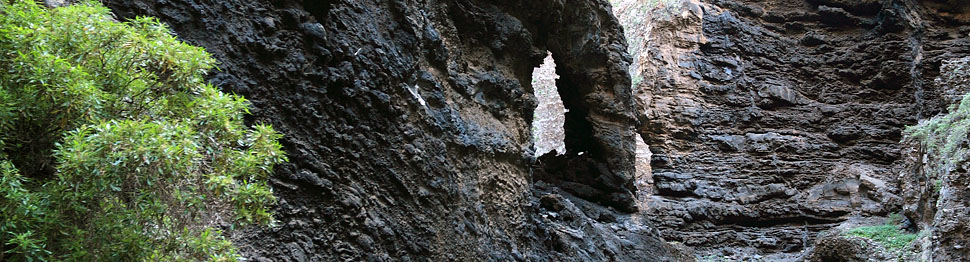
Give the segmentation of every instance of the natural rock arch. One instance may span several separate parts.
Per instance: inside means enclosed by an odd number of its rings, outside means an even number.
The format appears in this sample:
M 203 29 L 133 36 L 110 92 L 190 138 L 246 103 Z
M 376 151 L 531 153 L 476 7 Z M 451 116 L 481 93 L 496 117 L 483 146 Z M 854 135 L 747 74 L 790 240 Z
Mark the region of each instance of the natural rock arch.
M 556 71 L 560 78 L 557 82 L 557 88 L 567 110 L 564 123 L 566 154 L 559 156 L 548 155 L 539 159 L 544 171 L 539 173 L 538 179 L 560 182 L 564 189 L 581 197 L 597 201 L 628 212 L 637 210 L 631 193 L 635 190 L 633 182 L 634 178 L 635 144 L 634 129 L 636 121 L 633 115 L 633 101 L 630 76 L 627 72 L 630 62 L 622 29 L 611 13 L 603 11 L 609 9 L 607 1 L 583 1 L 579 3 L 560 1 L 529 1 L 524 3 L 506 4 L 514 8 L 507 11 L 516 15 L 515 10 L 548 10 L 548 12 L 534 12 L 522 14 L 525 21 L 540 20 L 537 27 L 531 29 L 536 46 L 545 48 L 552 53 L 557 65 Z

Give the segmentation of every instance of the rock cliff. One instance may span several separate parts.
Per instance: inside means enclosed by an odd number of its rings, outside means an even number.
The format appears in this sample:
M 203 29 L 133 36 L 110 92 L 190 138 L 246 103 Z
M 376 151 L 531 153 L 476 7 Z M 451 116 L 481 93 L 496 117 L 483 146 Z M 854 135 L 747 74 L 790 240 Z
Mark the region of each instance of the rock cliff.
M 904 167 L 901 129 L 939 112 L 947 102 L 943 91 L 932 83 L 943 61 L 968 55 L 967 20 L 962 7 L 931 1 L 850 1 L 824 0 L 746 1 L 716 0 L 708 1 L 631 1 L 640 8 L 620 6 L 618 15 L 626 27 L 634 58 L 633 71 L 641 123 L 640 132 L 654 154 L 651 163 L 654 192 L 645 205 L 668 241 L 679 241 L 696 248 L 701 256 L 778 260 L 797 259 L 815 243 L 816 235 L 851 218 L 881 216 L 900 211 L 903 200 L 898 177 L 911 175 Z
M 903 173 L 900 177 L 903 201 L 903 210 L 905 215 L 914 222 L 912 226 L 922 232 L 918 250 L 920 259 L 930 261 L 962 261 L 970 257 L 970 235 L 970 195 L 968 165 L 970 157 L 967 152 L 968 144 L 966 115 L 970 113 L 970 101 L 963 97 L 970 89 L 970 74 L 966 70 L 970 64 L 970 58 L 954 59 L 945 62 L 941 69 L 942 75 L 933 83 L 945 94 L 955 94 L 946 98 L 954 104 L 947 111 L 947 115 L 938 116 L 910 130 L 914 133 L 906 142 L 910 146 L 904 155 L 906 165 Z
M 153 16 L 170 25 L 182 40 L 204 47 L 219 60 L 221 69 L 208 76 L 215 85 L 248 98 L 254 105 L 250 121 L 270 123 L 285 135 L 283 142 L 291 162 L 280 167 L 272 182 L 280 201 L 277 211 L 280 226 L 264 230 L 235 230 L 232 237 L 246 255 L 257 261 L 677 261 L 692 259 L 672 251 L 645 219 L 635 214 L 633 174 L 635 144 L 633 99 L 627 67 L 630 61 L 622 31 L 605 0 L 563 1 L 469 0 L 289 0 L 279 1 L 105 0 L 121 19 L 142 15 Z M 556 58 L 560 94 L 569 113 L 565 117 L 566 156 L 549 156 L 537 162 L 529 131 L 536 102 L 530 82 L 533 69 L 550 53 Z
M 696 258 L 683 244 L 697 250 L 697 258 L 719 257 L 742 260 L 795 260 L 803 257 L 829 259 L 829 253 L 807 254 L 815 243 L 838 249 L 845 240 L 819 241 L 819 233 L 865 217 L 883 217 L 903 209 L 916 230 L 942 225 L 940 230 L 960 236 L 925 242 L 941 261 L 955 261 L 965 257 L 963 213 L 927 207 L 942 197 L 929 190 L 931 183 L 919 177 L 921 156 L 911 145 L 900 143 L 903 128 L 940 113 L 962 90 L 950 82 L 936 80 L 943 62 L 970 55 L 970 13 L 959 1 L 873 0 L 648 0 L 282 0 L 278 1 L 104 0 L 123 19 L 141 15 L 158 17 L 186 42 L 205 47 L 222 64 L 208 77 L 214 85 L 249 98 L 254 106 L 249 122 L 272 123 L 283 135 L 290 162 L 278 168 L 272 184 L 281 201 L 276 209 L 279 225 L 269 229 L 235 229 L 230 233 L 245 255 L 256 261 L 685 261 Z M 531 126 L 537 103 L 532 84 L 533 71 L 550 53 L 555 61 L 556 87 L 564 109 L 564 154 L 537 155 Z M 943 205 L 963 210 L 965 184 L 944 183 Z M 965 178 L 964 171 L 949 174 L 954 179 Z

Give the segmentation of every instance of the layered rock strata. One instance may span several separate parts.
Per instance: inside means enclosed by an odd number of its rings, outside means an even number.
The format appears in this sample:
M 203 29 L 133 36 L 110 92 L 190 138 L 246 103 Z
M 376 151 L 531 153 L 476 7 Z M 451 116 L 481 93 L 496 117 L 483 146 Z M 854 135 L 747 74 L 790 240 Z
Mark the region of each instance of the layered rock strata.
M 902 209 L 898 177 L 903 173 L 901 130 L 941 111 L 946 99 L 933 83 L 942 61 L 968 54 L 967 24 L 957 5 L 928 1 L 853 1 L 819 0 L 749 1 L 715 0 L 711 1 L 632 1 L 634 8 L 619 4 L 618 15 L 626 27 L 634 58 L 633 69 L 640 124 L 639 131 L 653 153 L 651 164 L 654 191 L 646 206 L 666 239 L 697 248 L 701 256 L 778 260 L 794 259 L 814 243 L 817 234 L 852 217 L 884 216 Z

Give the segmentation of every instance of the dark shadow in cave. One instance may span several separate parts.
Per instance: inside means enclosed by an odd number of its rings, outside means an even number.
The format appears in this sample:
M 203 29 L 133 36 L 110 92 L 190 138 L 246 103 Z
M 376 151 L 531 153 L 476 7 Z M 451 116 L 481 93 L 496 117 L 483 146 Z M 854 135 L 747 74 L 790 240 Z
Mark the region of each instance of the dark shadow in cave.
M 557 89 L 566 109 L 564 127 L 567 154 L 589 154 L 595 156 L 602 155 L 602 152 L 596 147 L 592 125 L 587 118 L 590 112 L 583 103 L 584 95 L 590 91 L 582 88 L 590 85 L 590 83 L 584 83 L 583 78 L 576 72 L 565 66 L 557 67 L 557 73 L 562 77 L 557 82 Z
M 304 0 L 303 4 L 304 10 L 307 10 L 311 15 L 315 17 L 317 21 L 322 21 L 326 20 L 329 14 L 332 4 L 333 0 Z

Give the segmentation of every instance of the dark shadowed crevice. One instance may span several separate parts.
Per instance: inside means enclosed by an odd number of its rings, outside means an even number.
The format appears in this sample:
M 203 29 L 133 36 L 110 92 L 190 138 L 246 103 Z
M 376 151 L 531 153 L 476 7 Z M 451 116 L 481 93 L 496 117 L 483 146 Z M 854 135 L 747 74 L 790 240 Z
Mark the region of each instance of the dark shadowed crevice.
M 304 10 L 307 11 L 319 21 L 326 20 L 334 0 L 305 0 L 303 3 Z
M 557 70 L 561 77 L 557 84 L 558 89 L 564 105 L 566 109 L 564 126 L 566 150 L 568 154 L 588 154 L 597 156 L 601 153 L 595 145 L 594 132 L 591 124 L 587 118 L 589 115 L 589 110 L 583 105 L 582 101 L 584 97 L 580 90 L 581 81 L 577 77 L 575 72 L 569 71 L 566 67 L 561 67 L 562 69 Z

